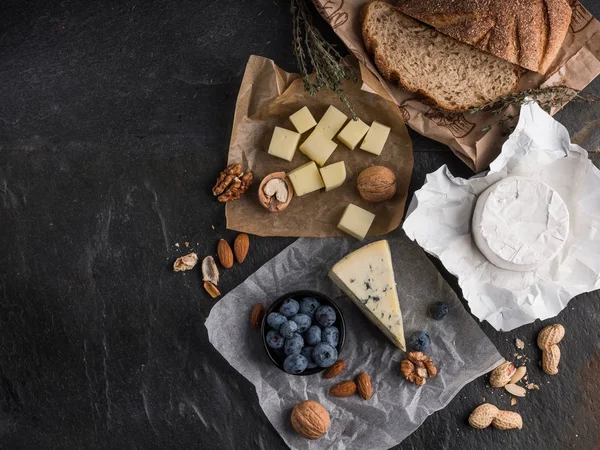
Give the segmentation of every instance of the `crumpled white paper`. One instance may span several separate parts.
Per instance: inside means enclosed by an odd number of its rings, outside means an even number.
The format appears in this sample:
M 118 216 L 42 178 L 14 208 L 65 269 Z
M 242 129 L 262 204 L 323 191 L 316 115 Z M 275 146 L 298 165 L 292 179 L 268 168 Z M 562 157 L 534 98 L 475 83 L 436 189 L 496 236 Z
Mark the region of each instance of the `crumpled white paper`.
M 467 180 L 453 177 L 446 166 L 429 175 L 423 188 L 416 192 L 409 209 L 409 215 L 403 227 L 408 237 L 416 241 L 428 252 L 439 258 L 447 269 L 458 277 L 459 284 L 473 314 L 481 320 L 487 320 L 495 329 L 507 331 L 537 320 L 556 316 L 574 296 L 600 288 L 600 172 L 588 158 L 588 153 L 578 145 L 572 144 L 567 129 L 542 110 L 536 102 L 522 105 L 519 124 L 503 147 L 501 155 L 490 165 L 490 171 Z M 476 246 L 471 235 L 471 219 L 477 198 L 487 187 L 510 176 L 522 176 L 542 181 L 555 189 L 566 203 L 570 216 L 569 238 L 560 253 L 545 266 L 534 271 L 520 272 L 501 269 L 488 262 Z
M 210 341 L 232 366 L 255 386 L 259 402 L 267 417 L 289 446 L 295 449 L 387 449 L 396 445 L 412 433 L 431 414 L 445 407 L 463 386 L 500 364 L 503 359 L 420 248 L 401 233 L 389 237 L 407 339 L 416 330 L 426 330 L 432 338 L 432 349 L 427 352 L 436 363 L 440 373 L 420 388 L 405 381 L 398 366 L 405 354 L 392 344 L 333 283 L 327 276 L 328 271 L 339 259 L 366 243 L 344 238 L 300 239 L 267 263 L 214 306 L 206 323 Z M 348 363 L 344 375 L 328 381 L 319 374 L 308 376 L 295 376 L 284 373 L 270 362 L 262 345 L 260 330 L 249 328 L 249 317 L 254 303 L 263 302 L 266 308 L 280 296 L 292 291 L 305 289 L 318 291 L 334 299 L 342 311 L 346 324 L 346 340 L 339 357 Z M 329 412 L 332 426 L 324 437 L 316 441 L 309 441 L 296 434 L 290 423 L 290 414 L 294 404 L 307 399 L 319 401 Z M 372 377 L 374 396 L 367 402 L 356 395 L 346 398 L 335 398 L 328 395 L 329 388 L 341 380 L 354 378 L 363 370 Z M 450 312 L 444 320 L 436 321 L 428 317 L 428 305 L 437 300 L 447 300 Z M 465 405 L 466 413 L 478 405 Z

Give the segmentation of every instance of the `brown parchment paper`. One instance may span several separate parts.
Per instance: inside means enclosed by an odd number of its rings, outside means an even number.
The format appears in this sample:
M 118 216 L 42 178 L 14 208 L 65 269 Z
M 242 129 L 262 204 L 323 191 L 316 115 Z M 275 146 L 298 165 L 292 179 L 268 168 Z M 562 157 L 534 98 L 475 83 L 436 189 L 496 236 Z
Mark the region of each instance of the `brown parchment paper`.
M 413 165 L 412 142 L 402 118 L 401 110 L 394 103 L 360 89 L 360 83 L 346 83 L 343 87 L 359 118 L 368 124 L 375 120 L 392 128 L 382 155 L 376 156 L 358 149 L 352 151 L 340 144 L 325 165 L 344 160 L 348 176 L 343 186 L 328 192 L 324 190 L 293 198 L 289 206 L 283 212 L 271 213 L 259 204 L 257 194 L 260 182 L 264 176 L 273 172 L 282 171 L 288 172 L 310 160 L 298 150 L 291 162 L 267 154 L 274 127 L 279 126 L 295 131 L 288 117 L 302 107 L 307 105 L 317 122 L 331 104 L 346 113 L 347 109 L 333 92 L 324 90 L 312 96 L 305 92 L 300 75 L 287 73 L 276 66 L 272 60 L 256 56 L 250 56 L 238 95 L 228 157 L 228 164 L 241 162 L 246 170 L 252 170 L 255 180 L 251 189 L 241 198 L 226 205 L 227 228 L 260 236 L 328 237 L 346 235 L 336 228 L 347 203 L 353 203 L 375 214 L 376 218 L 369 232 L 369 237 L 385 234 L 397 228 L 402 221 Z M 393 170 L 398 180 L 397 193 L 390 201 L 379 203 L 367 202 L 360 197 L 356 188 L 356 178 L 363 169 L 374 165 L 383 165 Z M 309 135 L 310 131 L 302 135 L 301 142 Z
M 431 107 L 419 100 L 423 97 L 399 88 L 383 79 L 374 65 L 363 44 L 360 26 L 360 8 L 370 0 L 312 0 L 320 13 L 331 25 L 336 33 L 362 64 L 363 89 L 376 93 L 387 99 L 391 99 L 399 105 L 406 123 L 417 132 L 447 145 L 472 169 L 477 172 L 483 170 L 499 155 L 502 145 L 507 138 L 505 130 L 516 123 L 520 108 L 516 106 L 507 109 L 506 114 L 514 116 L 514 120 L 506 122 L 505 127 L 494 125 L 490 131 L 482 131 L 489 126 L 497 124 L 501 118 L 485 112 L 475 114 L 450 112 Z M 540 74 L 523 69 L 519 90 L 559 85 L 564 85 L 580 90 L 589 84 L 600 72 L 600 23 L 576 0 L 569 0 L 573 10 L 572 21 L 568 33 L 556 59 L 545 75 Z M 564 105 L 550 111 L 553 115 Z

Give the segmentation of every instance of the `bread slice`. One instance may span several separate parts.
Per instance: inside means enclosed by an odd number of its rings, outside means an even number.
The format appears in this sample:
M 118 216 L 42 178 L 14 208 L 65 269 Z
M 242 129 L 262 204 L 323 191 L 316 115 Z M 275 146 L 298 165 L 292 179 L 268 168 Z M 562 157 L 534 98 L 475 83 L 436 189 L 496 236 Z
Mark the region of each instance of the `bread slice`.
M 405 15 L 396 8 L 382 1 L 376 0 L 364 6 L 361 14 L 363 39 L 368 52 L 374 55 L 375 64 L 384 78 L 390 81 L 397 81 L 400 87 L 424 94 L 440 107 L 449 110 L 463 111 L 482 105 L 516 89 L 519 82 L 519 68 L 513 64 L 448 37 Z
M 568 0 L 497 0 L 493 1 L 483 0 L 399 0 L 397 7 L 406 14 L 430 25 L 439 31 L 458 40 L 475 46 L 494 55 L 533 71 L 546 73 L 557 55 L 567 33 L 571 21 L 572 11 Z

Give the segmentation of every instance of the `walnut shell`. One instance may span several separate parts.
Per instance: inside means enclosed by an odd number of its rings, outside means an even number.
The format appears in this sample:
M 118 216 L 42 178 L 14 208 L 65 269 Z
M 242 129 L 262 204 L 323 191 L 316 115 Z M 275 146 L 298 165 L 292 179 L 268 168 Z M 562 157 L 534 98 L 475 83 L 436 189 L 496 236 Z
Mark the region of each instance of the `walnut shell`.
M 392 170 L 382 166 L 373 166 L 362 171 L 358 177 L 357 182 L 357 187 L 362 198 L 368 201 L 375 202 L 382 202 L 390 199 L 395 195 L 397 187 L 397 182 L 396 177 Z
M 265 176 L 260 185 L 258 191 L 258 196 L 260 204 L 271 212 L 280 212 L 287 208 L 293 197 L 293 187 L 285 172 L 276 172 Z M 287 197 L 284 202 L 277 198 L 277 194 L 272 195 L 268 195 L 265 189 L 268 183 L 273 180 L 282 180 L 287 190 Z
M 308 400 L 298 403 L 294 406 L 291 415 L 291 423 L 293 427 L 299 434 L 308 439 L 315 440 L 323 436 L 326 432 L 330 425 L 330 417 L 327 411 L 322 405 L 315 401 L 311 400 Z

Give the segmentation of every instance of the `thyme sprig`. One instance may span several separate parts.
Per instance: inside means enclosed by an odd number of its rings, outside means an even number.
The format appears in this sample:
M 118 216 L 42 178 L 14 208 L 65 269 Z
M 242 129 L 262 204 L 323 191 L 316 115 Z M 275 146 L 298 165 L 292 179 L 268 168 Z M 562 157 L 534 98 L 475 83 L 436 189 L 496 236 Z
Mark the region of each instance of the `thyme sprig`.
M 293 19 L 293 50 L 297 60 L 298 67 L 303 77 L 304 88 L 310 95 L 314 95 L 323 88 L 333 91 L 352 113 L 352 117 L 356 118 L 355 112 L 350 102 L 342 88 L 342 80 L 357 81 L 357 77 L 351 66 L 344 61 L 336 49 L 327 41 L 323 37 L 312 21 L 312 17 L 304 0 L 291 0 L 291 11 Z M 312 67 L 315 77 L 313 81 L 309 76 L 308 61 Z
M 514 127 L 506 128 L 507 124 L 518 117 L 518 115 L 510 114 L 506 114 L 507 109 L 513 105 L 519 106 L 534 102 L 538 102 L 541 108 L 548 112 L 555 107 L 561 106 L 570 101 L 589 103 L 600 103 L 600 97 L 592 94 L 582 94 L 577 90 L 563 85 L 560 85 L 537 89 L 530 89 L 505 95 L 478 107 L 468 110 L 468 114 L 475 114 L 484 111 L 489 112 L 494 115 L 502 115 L 498 123 L 503 129 L 504 134 L 509 134 L 513 131 Z M 481 129 L 483 133 L 491 130 L 493 126 L 489 125 Z

